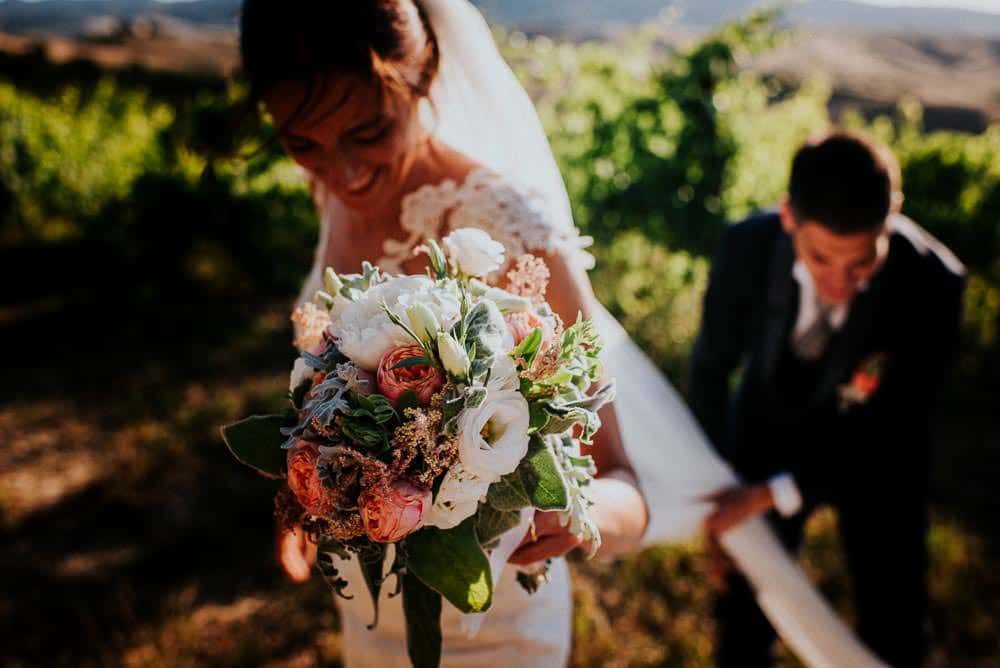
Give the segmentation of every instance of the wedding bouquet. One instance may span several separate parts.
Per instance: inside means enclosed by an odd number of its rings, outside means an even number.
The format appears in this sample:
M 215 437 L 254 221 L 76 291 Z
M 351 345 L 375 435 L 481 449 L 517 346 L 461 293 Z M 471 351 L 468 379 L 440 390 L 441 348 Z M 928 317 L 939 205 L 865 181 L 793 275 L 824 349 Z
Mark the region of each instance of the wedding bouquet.
M 281 415 L 253 416 L 223 428 L 224 441 L 239 460 L 268 476 L 287 479 L 287 487 L 275 500 L 280 520 L 303 527 L 319 545 L 319 569 L 338 595 L 347 587 L 331 557 L 357 558 L 375 605 L 383 583 L 388 544 L 395 544 L 390 572 L 403 599 L 409 654 L 414 665 L 438 665 L 441 648 L 440 613 L 443 598 L 465 613 L 480 613 L 489 609 L 499 570 L 526 533 L 535 509 L 560 512 L 562 524 L 596 551 L 601 539 L 590 515 L 587 487 L 596 471 L 592 458 L 581 454 L 580 443 L 589 444 L 601 424 L 596 411 L 614 396 L 613 384 L 588 392 L 600 375 L 600 342 L 591 322 L 581 319 L 567 328 L 543 299 L 549 274 L 540 258 L 518 257 L 503 288 L 481 281 L 504 264 L 504 247 L 477 228 L 455 229 L 440 245 L 430 240 L 421 250 L 430 257 L 427 275 L 388 276 L 366 261 L 357 275 L 339 275 L 327 268 L 323 290 L 296 311 L 298 357 L 290 377 L 291 408 Z M 530 591 L 545 576 L 518 573 L 518 580 Z

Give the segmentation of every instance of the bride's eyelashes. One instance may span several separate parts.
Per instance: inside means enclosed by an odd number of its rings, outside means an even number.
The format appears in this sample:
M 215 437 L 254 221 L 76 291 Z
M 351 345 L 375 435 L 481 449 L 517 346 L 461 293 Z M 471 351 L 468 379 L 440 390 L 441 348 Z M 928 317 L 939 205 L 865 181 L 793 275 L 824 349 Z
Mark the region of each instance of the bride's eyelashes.
M 312 140 L 295 136 L 286 136 L 284 139 L 284 144 L 289 151 L 298 154 L 306 154 L 316 149 L 318 145 Z
M 383 117 L 352 130 L 350 133 L 351 138 L 355 143 L 363 145 L 371 145 L 377 143 L 388 135 L 393 126 L 393 122 L 389 119 Z

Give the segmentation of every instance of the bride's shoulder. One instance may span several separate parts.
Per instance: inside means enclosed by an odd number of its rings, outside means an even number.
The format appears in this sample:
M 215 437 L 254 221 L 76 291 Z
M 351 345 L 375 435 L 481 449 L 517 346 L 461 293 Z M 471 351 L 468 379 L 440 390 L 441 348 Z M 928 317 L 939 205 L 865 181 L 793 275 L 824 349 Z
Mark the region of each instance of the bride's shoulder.
M 516 257 L 530 251 L 556 252 L 578 237 L 572 225 L 562 225 L 541 193 L 522 183 L 484 167 L 477 167 L 469 172 L 460 186 L 456 187 L 454 203 L 448 218 L 448 228 L 476 227 L 482 229 L 506 246 L 510 257 Z

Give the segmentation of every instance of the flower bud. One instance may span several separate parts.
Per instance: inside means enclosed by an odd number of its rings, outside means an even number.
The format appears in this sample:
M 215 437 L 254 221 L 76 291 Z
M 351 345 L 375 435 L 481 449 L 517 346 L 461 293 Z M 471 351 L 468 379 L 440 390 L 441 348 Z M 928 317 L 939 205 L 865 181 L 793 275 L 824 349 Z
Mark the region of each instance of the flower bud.
M 437 335 L 440 326 L 434 313 L 424 304 L 419 302 L 410 306 L 406 312 L 410 323 L 410 327 L 416 335 L 426 342 L 432 342 Z
M 437 336 L 438 352 L 441 358 L 442 363 L 449 374 L 458 379 L 465 379 L 468 375 L 470 360 L 466 351 L 455 339 L 445 332 L 439 332 Z
M 328 267 L 325 270 L 323 280 L 327 292 L 334 295 L 338 294 L 344 285 L 340 278 L 332 268 Z

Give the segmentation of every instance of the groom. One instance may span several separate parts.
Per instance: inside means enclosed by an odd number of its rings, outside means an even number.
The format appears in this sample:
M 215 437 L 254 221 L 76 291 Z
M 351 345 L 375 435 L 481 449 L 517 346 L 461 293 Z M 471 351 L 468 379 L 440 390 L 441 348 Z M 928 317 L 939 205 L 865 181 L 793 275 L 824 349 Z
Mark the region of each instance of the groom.
M 721 491 L 705 527 L 715 536 L 757 515 L 767 514 L 783 543 L 793 553 L 801 547 L 804 521 L 819 504 L 835 507 L 852 583 L 859 637 L 893 668 L 921 665 L 924 639 L 927 508 L 931 413 L 958 342 L 965 269 L 949 250 L 899 213 L 899 167 L 888 149 L 856 135 L 836 132 L 802 146 L 794 157 L 788 191 L 777 212 L 757 216 L 728 229 L 714 263 L 705 300 L 702 327 L 693 356 L 691 407 L 716 447 L 745 481 L 744 486 Z M 717 604 L 719 666 L 770 666 L 774 632 L 757 606 L 747 581 L 730 571 Z M 743 371 L 734 397 L 730 397 L 730 378 L 739 367 Z

